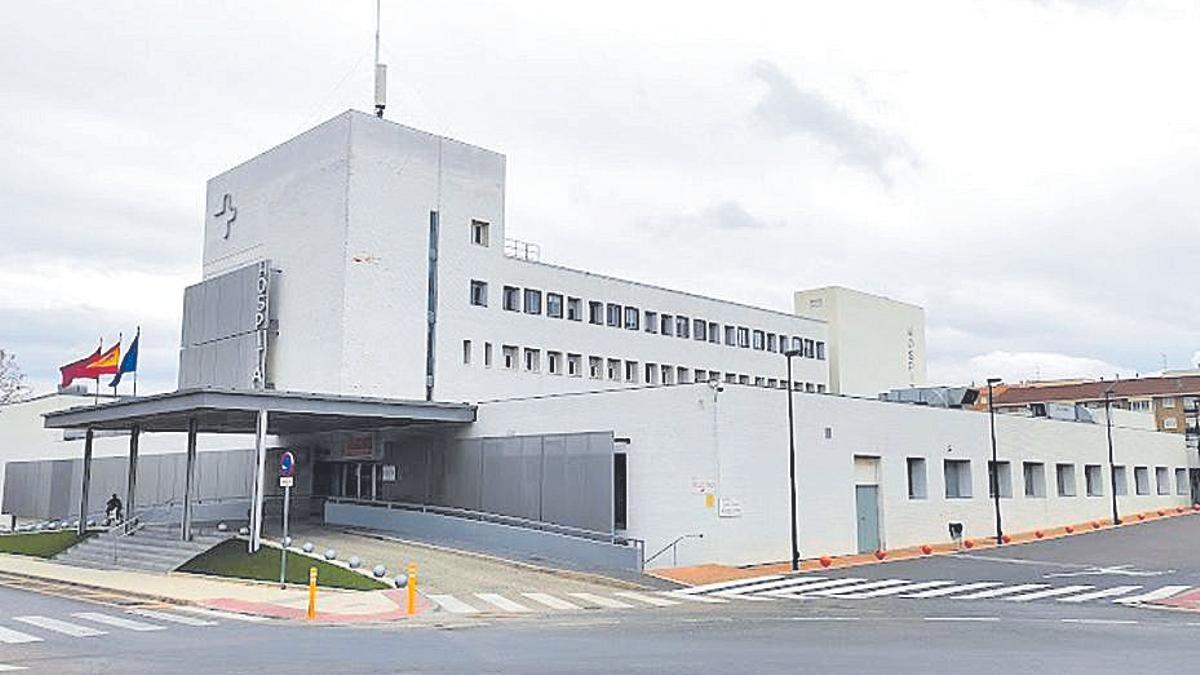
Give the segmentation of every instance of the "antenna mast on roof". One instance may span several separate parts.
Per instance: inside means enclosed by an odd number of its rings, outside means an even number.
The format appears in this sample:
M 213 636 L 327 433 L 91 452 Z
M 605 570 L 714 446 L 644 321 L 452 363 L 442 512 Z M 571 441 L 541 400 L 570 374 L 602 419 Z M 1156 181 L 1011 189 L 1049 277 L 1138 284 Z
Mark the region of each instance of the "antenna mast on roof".
M 377 117 L 382 118 L 386 107 L 386 65 L 380 62 L 380 8 L 381 0 L 376 0 L 376 6 L 375 59 L 375 109 Z

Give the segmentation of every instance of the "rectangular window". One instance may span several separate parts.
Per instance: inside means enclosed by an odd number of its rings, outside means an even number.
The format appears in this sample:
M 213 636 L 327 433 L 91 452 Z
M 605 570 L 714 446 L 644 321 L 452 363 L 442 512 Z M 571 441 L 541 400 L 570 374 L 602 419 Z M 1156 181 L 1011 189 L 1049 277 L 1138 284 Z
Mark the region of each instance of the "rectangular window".
M 625 328 L 629 330 L 639 330 L 640 311 L 635 307 L 630 307 L 626 306 L 624 311 L 625 315 Z
M 765 350 L 765 335 L 763 331 L 759 330 L 754 330 L 752 336 L 752 347 L 757 350 Z
M 548 372 L 553 375 L 560 375 L 563 373 L 562 368 L 562 352 L 550 351 L 547 354 L 547 360 Z
M 470 365 L 471 361 L 472 351 L 472 343 L 469 339 L 467 340 L 463 340 L 463 363 L 466 365 Z
M 1190 492 L 1187 469 L 1183 468 L 1176 468 L 1175 470 L 1176 494 L 1182 496 L 1187 496 Z
M 736 346 L 736 329 L 734 326 L 726 325 L 724 327 L 724 344 L 728 346 Z
M 927 498 L 927 478 L 926 459 L 910 457 L 906 459 L 908 494 L 909 499 L 918 500 L 922 500 Z
M 676 367 L 676 382 L 679 384 L 687 384 L 691 382 L 688 368 L 682 367 Z
M 799 337 L 791 337 L 791 348 L 797 352 L 802 358 L 804 354 L 803 347 L 803 339 Z
M 1129 403 L 1129 410 L 1137 412 L 1148 412 L 1151 408 L 1151 401 L 1147 399 L 1143 399 L 1141 400 L 1131 400 Z
M 693 319 L 693 336 L 696 341 L 707 341 L 707 322 L 702 319 Z
M 604 312 L 603 303 L 596 301 L 589 301 L 589 323 L 596 325 L 603 325 L 604 321 Z
M 1085 465 L 1085 494 L 1090 497 L 1096 497 L 1103 496 L 1103 474 L 1101 465 Z
M 778 337 L 778 349 L 780 353 L 785 353 L 788 349 L 788 339 L 786 335 L 780 334 Z
M 666 314 L 662 314 L 660 318 L 660 333 L 665 336 L 674 336 L 674 319 L 672 315 Z
M 1077 484 L 1074 464 L 1063 464 L 1061 463 L 1056 465 L 1056 477 L 1057 493 L 1059 497 L 1074 497 L 1077 493 Z
M 542 311 L 542 295 L 541 291 L 533 289 L 525 289 L 524 294 L 524 311 L 528 314 L 535 314 L 540 315 Z
M 1158 495 L 1170 495 L 1172 491 L 1171 486 L 1171 479 L 1169 471 L 1166 467 L 1156 467 L 1155 471 L 1156 475 L 1156 489 Z
M 470 285 L 470 304 L 476 306 L 486 307 L 488 303 L 487 296 L 487 283 L 482 281 L 475 280 L 471 280 Z
M 755 376 L 753 382 L 755 386 L 761 387 L 765 385 L 765 378 L 759 376 Z
M 1163 408 L 1172 409 L 1176 407 L 1176 399 L 1173 397 L 1164 397 L 1160 399 L 1162 409 Z
M 826 393 L 826 386 L 827 385 L 818 383 L 816 389 L 817 393 Z
M 625 361 L 625 373 L 624 378 L 626 382 L 635 384 L 638 382 L 639 372 L 639 366 L 637 361 Z
M 644 369 L 644 381 L 648 384 L 659 384 L 658 371 L 658 365 L 651 363 L 646 363 Z
M 805 383 L 805 391 L 809 393 L 812 393 L 816 391 L 815 384 L 810 382 L 811 383 Z
M 825 343 L 821 341 L 816 341 L 816 360 L 826 360 Z
M 519 311 L 520 307 L 520 291 L 517 287 L 503 286 L 503 309 L 509 311 Z
M 994 498 L 996 493 L 996 486 L 998 486 L 1000 498 L 1012 498 L 1012 485 L 1011 462 L 1003 460 L 994 463 L 988 460 L 988 472 L 989 498 Z
M 708 322 L 708 341 L 713 344 L 720 344 L 720 336 L 719 325 L 715 322 Z
M 573 321 L 582 321 L 582 303 L 580 298 L 572 297 L 567 297 L 567 319 Z
M 971 498 L 972 492 L 970 464 L 970 460 L 946 459 L 944 465 L 945 497 L 949 499 L 962 499 Z
M 777 335 L 773 333 L 767 334 L 767 351 L 772 352 L 777 352 Z
M 743 348 L 750 348 L 750 332 L 748 327 L 737 327 L 737 346 Z
M 1163 429 L 1170 430 L 1174 430 L 1178 428 L 1178 422 L 1177 418 L 1173 417 L 1165 417 L 1162 421 L 1163 425 Z
M 1112 467 L 1114 495 L 1123 496 L 1128 494 L 1128 484 L 1126 467 L 1121 465 L 1116 465 Z
M 678 316 L 675 319 L 675 336 L 682 338 L 690 338 L 690 321 L 688 317 Z
M 1044 498 L 1046 494 L 1045 464 L 1038 462 L 1023 462 L 1023 471 L 1024 496 L 1028 498 Z
M 546 316 L 553 318 L 563 318 L 563 295 L 556 293 L 548 293 L 546 296 Z
M 738 383 L 743 385 L 747 385 L 751 382 L 749 376 L 741 373 L 738 377 Z
M 491 367 L 493 362 L 493 353 L 492 344 L 489 342 L 484 342 L 484 363 L 485 367 Z
M 707 381 L 708 374 L 706 370 L 700 369 L 695 369 L 694 372 L 695 382 L 700 383 Z
M 729 384 L 737 384 L 737 378 L 736 374 L 732 373 L 724 373 L 724 381 Z
M 608 303 L 607 306 L 607 326 L 612 327 L 620 327 L 622 324 L 622 306 L 618 304 Z
M 674 377 L 675 372 L 672 366 L 666 365 L 660 366 L 661 383 L 665 385 L 671 385 L 675 384 Z
M 1142 466 L 1134 468 L 1135 488 L 1136 495 L 1145 496 L 1151 494 L 1149 471 L 1148 467 Z
M 527 348 L 524 351 L 524 367 L 527 372 L 540 372 L 540 350 Z
M 659 327 L 658 312 L 647 310 L 644 314 L 645 331 L 653 334 L 657 334 Z
M 618 359 L 607 359 L 607 370 L 606 375 L 608 380 L 612 381 L 621 382 L 622 361 Z
M 582 356 L 579 354 L 567 354 L 567 375 L 570 377 L 580 377 L 582 373 Z
M 488 247 L 490 238 L 490 228 L 489 223 L 479 220 L 471 220 L 471 240 L 473 244 Z
M 815 341 L 811 339 L 804 339 L 804 358 L 815 358 Z
M 515 370 L 517 367 L 517 361 L 519 357 L 517 346 L 504 345 L 502 348 L 503 368 L 510 370 Z
M 599 357 L 591 356 L 589 359 L 589 377 L 593 379 L 603 379 L 603 360 Z

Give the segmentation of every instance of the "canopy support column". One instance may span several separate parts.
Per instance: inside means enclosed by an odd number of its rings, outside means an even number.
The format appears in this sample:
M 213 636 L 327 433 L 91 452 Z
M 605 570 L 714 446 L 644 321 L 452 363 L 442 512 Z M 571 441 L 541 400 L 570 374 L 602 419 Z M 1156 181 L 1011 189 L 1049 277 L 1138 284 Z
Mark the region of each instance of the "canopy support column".
M 268 425 L 268 414 L 266 409 L 258 409 L 257 416 L 255 445 L 256 451 L 254 481 L 252 488 L 253 498 L 251 509 L 250 536 L 248 550 L 252 554 L 259 550 L 261 542 L 265 479 L 266 438 Z
M 140 425 L 133 425 L 130 431 L 127 486 L 127 495 L 125 507 L 125 515 L 127 521 L 135 518 L 135 508 L 139 445 L 140 435 Z
M 188 417 L 187 448 L 185 472 L 185 486 L 181 527 L 181 540 L 186 541 L 192 540 L 192 502 L 194 489 L 197 448 L 198 425 L 195 417 Z
M 94 430 L 89 426 L 86 430 L 82 468 L 81 495 L 78 534 L 82 536 L 86 534 L 87 526 L 88 506 L 91 477 L 91 469 L 93 453 Z

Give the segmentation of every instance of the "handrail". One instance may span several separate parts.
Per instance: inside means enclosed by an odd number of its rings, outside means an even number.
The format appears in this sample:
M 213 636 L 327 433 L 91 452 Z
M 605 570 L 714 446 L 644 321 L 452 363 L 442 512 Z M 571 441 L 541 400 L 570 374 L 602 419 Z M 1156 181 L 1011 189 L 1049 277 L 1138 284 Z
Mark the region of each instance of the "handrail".
M 680 542 L 686 539 L 693 538 L 704 538 L 704 533 L 698 533 L 694 534 L 685 534 L 681 535 L 648 558 L 644 560 L 643 565 L 647 565 L 654 560 L 670 549 L 672 553 L 673 566 L 677 566 L 677 547 Z

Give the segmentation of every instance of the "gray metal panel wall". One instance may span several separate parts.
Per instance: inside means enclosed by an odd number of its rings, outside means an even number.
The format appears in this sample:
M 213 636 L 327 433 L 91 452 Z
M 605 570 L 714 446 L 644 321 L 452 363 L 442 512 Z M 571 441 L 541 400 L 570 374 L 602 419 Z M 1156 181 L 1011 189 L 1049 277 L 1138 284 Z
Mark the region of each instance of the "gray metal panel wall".
M 610 532 L 614 528 L 613 453 L 613 435 L 609 433 L 589 433 L 558 436 L 547 436 L 544 441 L 544 473 L 541 520 L 549 522 L 597 531 Z
M 255 333 L 255 313 L 257 298 L 258 263 L 228 272 L 185 289 L 178 384 L 180 388 L 211 386 L 244 389 L 253 388 L 252 376 L 257 360 L 257 339 Z

